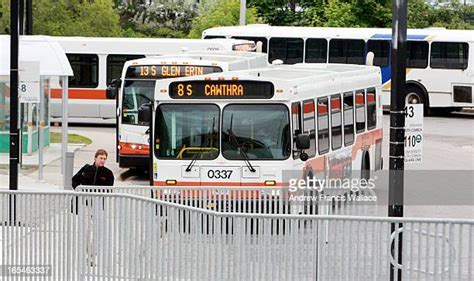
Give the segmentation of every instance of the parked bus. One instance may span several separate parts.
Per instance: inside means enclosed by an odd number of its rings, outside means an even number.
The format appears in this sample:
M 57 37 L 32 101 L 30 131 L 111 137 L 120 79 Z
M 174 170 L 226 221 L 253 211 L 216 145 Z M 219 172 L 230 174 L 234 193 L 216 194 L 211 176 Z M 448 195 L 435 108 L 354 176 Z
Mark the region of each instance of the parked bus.
M 219 27 L 208 29 L 203 32 L 203 38 L 228 38 L 252 40 L 258 42 L 262 42 L 262 50 L 267 53 L 269 62 L 279 59 L 285 64 L 304 63 L 333 63 L 364 64 L 367 52 L 373 52 L 375 56 L 374 65 L 380 66 L 382 73 L 382 101 L 385 106 L 390 105 L 391 69 L 391 43 L 392 33 L 391 29 L 369 28 L 333 28 L 311 27 L 286 27 L 262 25 L 247 25 L 249 26 Z M 474 67 L 474 30 L 416 29 L 409 29 L 407 37 L 407 79 L 406 104 L 424 103 L 426 113 L 431 109 L 437 109 L 441 111 L 451 111 L 464 107 L 473 107 Z
M 111 123 L 115 122 L 115 101 L 106 99 L 105 89 L 113 78 L 120 78 L 124 63 L 129 60 L 159 55 L 177 54 L 188 51 L 230 51 L 234 50 L 255 51 L 255 43 L 244 40 L 233 40 L 219 39 L 210 41 L 191 39 L 169 39 L 133 38 L 104 38 L 70 37 L 52 37 L 57 40 L 64 50 L 74 71 L 74 76 L 69 78 L 69 109 L 69 120 L 73 122 L 106 122 Z M 62 117 L 61 102 L 62 92 L 58 87 L 51 90 L 51 118 Z
M 268 63 L 264 54 L 252 52 L 192 52 L 185 54 L 138 59 L 126 62 L 122 74 L 122 86 L 118 96 L 117 117 L 117 153 L 119 166 L 124 168 L 143 167 L 148 168 L 149 162 L 149 122 L 139 115 L 139 109 L 160 96 L 155 96 L 155 84 L 157 80 L 188 76 L 202 75 L 212 73 L 266 67 Z
M 153 175 L 154 185 L 163 187 L 182 186 L 283 186 L 282 172 L 292 170 L 299 173 L 299 177 L 350 172 L 354 170 L 363 171 L 360 177 L 369 178 L 370 171 L 382 169 L 382 119 L 380 69 L 376 67 L 350 65 L 308 64 L 291 66 L 276 66 L 259 69 L 213 74 L 202 77 L 178 78 L 158 81 L 155 90 L 157 98 L 154 114 L 153 147 L 154 171 Z

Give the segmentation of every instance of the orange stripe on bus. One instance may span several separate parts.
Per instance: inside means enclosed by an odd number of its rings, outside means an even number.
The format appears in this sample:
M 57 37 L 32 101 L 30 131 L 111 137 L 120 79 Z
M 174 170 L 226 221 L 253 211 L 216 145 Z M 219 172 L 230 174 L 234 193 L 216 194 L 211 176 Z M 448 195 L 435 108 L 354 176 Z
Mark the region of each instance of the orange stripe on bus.
M 68 94 L 68 98 L 71 99 L 84 99 L 88 100 L 90 99 L 101 100 L 106 99 L 106 91 L 103 89 L 69 89 Z M 62 90 L 60 89 L 51 89 L 51 98 L 56 99 L 61 99 L 62 97 Z
M 340 109 L 341 105 L 341 103 L 340 98 L 332 98 L 331 101 L 331 109 Z

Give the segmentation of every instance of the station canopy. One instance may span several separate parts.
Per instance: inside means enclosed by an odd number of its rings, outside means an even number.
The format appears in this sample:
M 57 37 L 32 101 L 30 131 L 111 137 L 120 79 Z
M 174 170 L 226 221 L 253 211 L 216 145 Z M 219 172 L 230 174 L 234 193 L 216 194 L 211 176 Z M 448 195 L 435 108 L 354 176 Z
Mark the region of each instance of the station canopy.
M 68 60 L 61 46 L 52 37 L 37 35 L 33 36 L 20 36 L 19 53 L 19 62 L 24 61 L 40 61 L 40 76 L 72 76 L 73 72 Z M 0 35 L 0 76 L 10 76 L 10 35 Z

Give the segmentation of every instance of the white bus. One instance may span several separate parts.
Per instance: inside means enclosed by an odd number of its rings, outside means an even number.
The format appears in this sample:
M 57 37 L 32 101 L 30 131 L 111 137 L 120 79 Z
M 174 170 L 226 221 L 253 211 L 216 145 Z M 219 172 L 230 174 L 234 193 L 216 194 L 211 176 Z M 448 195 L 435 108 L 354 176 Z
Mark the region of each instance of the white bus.
M 333 28 L 311 27 L 286 27 L 262 25 L 247 25 L 249 26 L 221 27 L 211 28 L 203 32 L 203 38 L 230 38 L 251 40 L 262 42 L 264 52 L 268 53 L 269 62 L 279 59 L 287 64 L 302 63 L 335 63 L 364 64 L 367 52 L 373 52 L 375 56 L 374 64 L 381 67 L 382 75 L 382 101 L 384 105 L 390 105 L 391 67 L 391 42 L 392 34 L 391 29 L 369 28 Z M 437 109 L 441 111 L 451 111 L 457 108 L 468 107 L 473 107 L 474 67 L 474 30 L 414 29 L 409 29 L 407 37 L 407 80 L 406 103 L 424 103 L 426 113 L 431 109 Z
M 280 66 L 195 77 L 161 80 L 157 82 L 156 89 L 157 100 L 154 112 L 153 148 L 154 152 L 153 180 L 155 186 L 167 187 L 178 186 L 216 186 L 237 187 L 280 186 L 284 184 L 282 174 L 285 170 L 298 171 L 300 178 L 328 173 L 332 175 L 362 170 L 364 179 L 370 175 L 370 170 L 379 170 L 382 165 L 382 109 L 380 99 L 381 88 L 379 68 L 353 65 L 308 64 L 291 66 Z
M 160 96 L 155 97 L 155 84 L 156 80 L 208 74 L 213 73 L 266 67 L 268 65 L 265 54 L 252 52 L 191 52 L 186 54 L 155 57 L 132 60 L 125 63 L 123 70 L 121 81 L 123 81 L 118 97 L 117 112 L 117 153 L 119 166 L 125 168 L 142 167 L 149 168 L 149 136 L 148 132 L 149 127 L 148 120 L 140 120 L 139 115 L 140 107 Z
M 112 79 L 120 77 L 125 61 L 152 56 L 161 55 L 177 54 L 188 51 L 229 51 L 236 50 L 251 51 L 255 50 L 255 43 L 244 40 L 233 40 L 219 39 L 210 41 L 191 39 L 162 39 L 140 38 L 101 38 L 79 37 L 53 37 L 63 48 L 74 72 L 74 76 L 69 78 L 69 121 L 74 122 L 88 122 L 111 123 L 115 122 L 115 101 L 106 99 L 106 88 Z M 58 87 L 51 90 L 51 118 L 61 117 L 62 113 L 61 106 L 62 91 Z

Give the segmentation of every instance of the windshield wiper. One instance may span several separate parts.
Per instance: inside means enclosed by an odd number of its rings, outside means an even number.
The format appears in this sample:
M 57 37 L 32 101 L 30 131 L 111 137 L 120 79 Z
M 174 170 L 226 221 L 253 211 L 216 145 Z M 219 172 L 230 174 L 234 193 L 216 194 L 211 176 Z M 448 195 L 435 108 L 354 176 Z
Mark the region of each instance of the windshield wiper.
M 212 128 L 211 136 L 206 139 L 206 141 L 203 145 L 199 147 L 200 149 L 198 153 L 194 155 L 190 163 L 187 167 L 185 171 L 189 173 L 197 160 L 201 155 L 205 147 L 206 148 L 209 144 L 211 139 L 215 132 L 215 117 L 213 117 L 213 121 Z
M 249 158 L 247 154 L 240 145 L 237 138 L 233 132 L 232 128 L 233 126 L 233 115 L 232 113 L 230 123 L 230 127 L 227 131 L 227 132 L 239 150 L 240 153 L 244 159 L 244 162 L 245 160 L 247 166 L 251 172 L 256 172 L 255 168 L 254 168 L 250 162 Z

